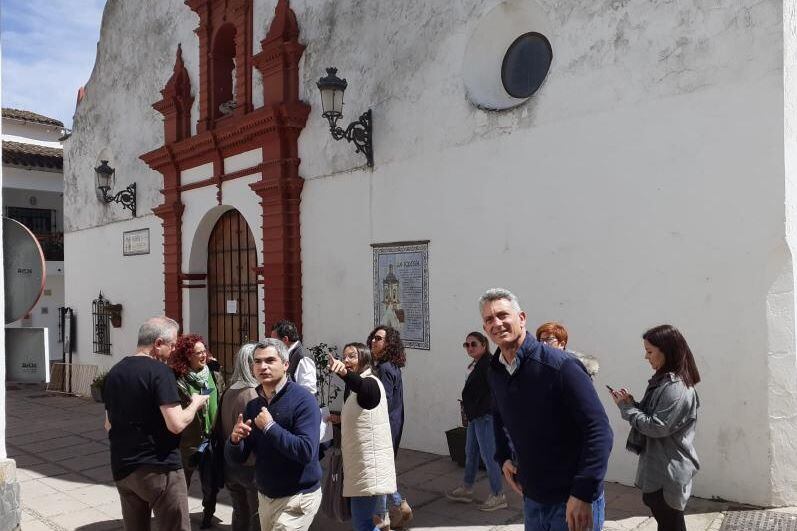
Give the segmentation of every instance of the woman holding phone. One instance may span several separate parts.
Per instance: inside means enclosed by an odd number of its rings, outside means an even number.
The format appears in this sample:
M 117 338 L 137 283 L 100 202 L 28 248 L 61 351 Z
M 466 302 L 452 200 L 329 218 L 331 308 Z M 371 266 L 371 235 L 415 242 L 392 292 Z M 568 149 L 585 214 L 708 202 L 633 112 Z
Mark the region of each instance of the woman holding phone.
M 189 334 L 179 337 L 169 362 L 177 380 L 178 392 L 184 407 L 191 401 L 191 396 L 195 394 L 210 394 L 207 406 L 199 410 L 191 424 L 181 433 L 180 450 L 186 482 L 189 487 L 193 473 L 199 466 L 200 456 L 200 448 L 207 444 L 215 428 L 223 381 L 219 373 L 211 370 L 207 364 L 210 357 L 204 337 L 194 334 Z M 200 477 L 203 489 L 203 517 L 201 528 L 211 528 L 218 490 L 214 478 L 204 477 L 200 468 Z
M 641 401 L 637 402 L 626 388 L 615 390 L 609 387 L 611 396 L 620 409 L 622 416 L 632 427 L 625 447 L 640 456 L 635 484 L 642 490 L 642 501 L 650 508 L 660 531 L 686 531 L 684 509 L 691 493 L 692 480 L 700 466 L 693 443 L 699 402 L 695 386 L 701 379 L 692 353 L 682 334 L 673 326 L 664 324 L 650 329 L 643 334 L 645 357 L 654 371 Z
M 373 517 L 382 496 L 396 492 L 396 479 L 392 439 L 386 394 L 381 382 L 372 371 L 371 349 L 361 343 L 348 343 L 343 350 L 343 362 L 329 355 L 329 369 L 345 381 L 344 404 L 340 415 L 341 433 L 341 446 L 343 461 L 343 496 L 350 498 L 353 530 L 358 531 L 378 531 Z

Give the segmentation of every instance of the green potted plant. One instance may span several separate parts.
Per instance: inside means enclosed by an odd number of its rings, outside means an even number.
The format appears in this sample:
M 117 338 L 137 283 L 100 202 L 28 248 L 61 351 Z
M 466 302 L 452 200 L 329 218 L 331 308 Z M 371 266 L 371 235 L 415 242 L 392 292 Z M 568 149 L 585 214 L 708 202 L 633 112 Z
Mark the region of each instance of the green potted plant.
M 338 414 L 341 412 L 331 410 L 332 405 L 336 400 L 343 388 L 338 385 L 333 379 L 333 374 L 328 370 L 329 354 L 337 357 L 337 347 L 322 342 L 315 346 L 307 348 L 312 354 L 316 368 L 318 396 L 319 404 L 322 409 L 322 415 L 331 413 Z M 332 428 L 335 444 L 339 447 L 340 435 L 339 425 L 333 425 Z
M 107 373 L 108 372 L 99 372 L 95 377 L 90 385 L 90 389 L 92 398 L 97 402 L 103 402 L 102 393 Z

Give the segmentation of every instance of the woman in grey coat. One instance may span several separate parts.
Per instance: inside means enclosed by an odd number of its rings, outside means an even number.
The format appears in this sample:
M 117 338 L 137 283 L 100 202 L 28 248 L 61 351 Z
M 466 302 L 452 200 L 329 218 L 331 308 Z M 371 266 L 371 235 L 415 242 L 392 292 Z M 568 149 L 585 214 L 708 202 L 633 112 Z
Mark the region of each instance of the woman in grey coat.
M 684 510 L 691 491 L 692 479 L 699 468 L 699 461 L 693 444 L 699 399 L 694 387 L 701 380 L 693 355 L 686 341 L 679 331 L 670 325 L 661 325 L 644 332 L 643 341 L 647 359 L 654 371 L 642 400 L 637 403 L 627 389 L 610 390 L 613 399 L 620 409 L 622 417 L 632 425 L 626 448 L 639 455 L 636 485 L 642 490 L 644 503 L 650 508 L 660 531 L 686 531 Z

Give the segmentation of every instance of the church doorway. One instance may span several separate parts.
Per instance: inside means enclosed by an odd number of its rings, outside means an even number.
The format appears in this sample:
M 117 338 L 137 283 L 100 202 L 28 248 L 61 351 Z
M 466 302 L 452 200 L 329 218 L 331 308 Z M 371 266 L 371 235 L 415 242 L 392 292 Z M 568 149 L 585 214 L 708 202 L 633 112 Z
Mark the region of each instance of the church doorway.
M 227 377 L 232 374 L 235 354 L 243 343 L 258 339 L 258 317 L 257 250 L 251 230 L 240 212 L 233 209 L 224 213 L 215 224 L 208 240 L 207 271 L 208 315 L 208 336 L 210 351 L 220 362 Z

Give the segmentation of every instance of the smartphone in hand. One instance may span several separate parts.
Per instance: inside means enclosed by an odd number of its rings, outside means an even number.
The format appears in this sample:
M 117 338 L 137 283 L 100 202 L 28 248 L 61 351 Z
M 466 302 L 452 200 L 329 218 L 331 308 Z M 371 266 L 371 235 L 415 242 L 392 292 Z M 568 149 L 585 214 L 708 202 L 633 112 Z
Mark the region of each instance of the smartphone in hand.
M 616 391 L 612 388 L 612 387 L 607 384 L 606 386 L 609 391 L 613 393 Z

